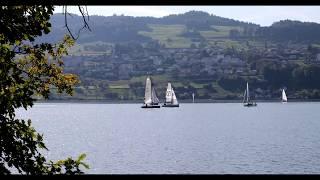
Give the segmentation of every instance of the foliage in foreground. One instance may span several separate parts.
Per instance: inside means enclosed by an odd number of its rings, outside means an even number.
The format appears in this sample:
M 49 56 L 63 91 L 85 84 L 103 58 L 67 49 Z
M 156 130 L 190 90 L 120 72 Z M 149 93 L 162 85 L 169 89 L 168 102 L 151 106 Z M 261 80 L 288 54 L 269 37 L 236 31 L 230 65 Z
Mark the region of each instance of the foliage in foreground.
M 85 154 L 80 155 L 77 160 L 69 158 L 55 162 L 47 160 L 40 152 L 41 149 L 47 150 L 43 140 L 43 135 L 40 135 L 31 125 L 31 120 L 16 119 L 15 114 L 15 109 L 23 107 L 25 110 L 32 106 L 35 100 L 31 97 L 38 95 L 48 98 L 51 86 L 57 87 L 59 92 L 65 92 L 71 95 L 73 91 L 72 87 L 78 82 L 78 78 L 72 74 L 67 74 L 63 72 L 63 65 L 62 56 L 67 54 L 67 49 L 74 44 L 73 40 L 67 35 L 60 44 L 55 44 L 44 43 L 38 44 L 34 43 L 35 38 L 49 33 L 51 25 L 49 21 L 54 9 L 52 5 L 44 6 L 1 6 L 0 9 L 0 111 L 0 174 L 9 174 L 16 171 L 21 174 L 83 174 L 81 167 L 89 168 L 84 162 Z

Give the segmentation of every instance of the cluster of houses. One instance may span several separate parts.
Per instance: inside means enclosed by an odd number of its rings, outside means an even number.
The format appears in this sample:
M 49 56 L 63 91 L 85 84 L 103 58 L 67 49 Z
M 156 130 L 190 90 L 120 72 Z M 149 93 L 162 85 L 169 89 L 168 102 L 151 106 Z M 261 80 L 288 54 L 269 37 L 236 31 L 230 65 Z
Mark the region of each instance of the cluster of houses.
M 95 76 L 99 73 L 100 78 L 110 80 L 129 79 L 134 76 L 150 74 L 174 74 L 181 77 L 207 75 L 221 75 L 225 74 L 230 75 L 257 75 L 257 71 L 251 67 L 245 60 L 235 55 L 226 54 L 223 48 L 160 48 L 159 49 L 138 51 L 123 53 L 117 53 L 115 49 L 109 54 L 94 56 L 71 56 L 68 58 L 72 59 L 77 58 L 77 71 L 83 71 L 79 73 L 90 76 Z M 262 58 L 256 60 L 271 61 L 277 61 L 285 64 L 298 61 L 306 61 L 307 47 L 303 47 L 301 46 L 289 46 L 285 48 L 273 47 L 272 46 L 267 49 L 257 49 L 256 52 Z M 308 60 L 309 63 L 320 63 L 320 53 L 313 58 Z M 70 66 L 76 66 L 74 64 Z
M 307 48 L 307 45 L 287 45 L 286 47 L 280 46 L 281 47 L 277 46 L 273 45 L 275 46 L 269 48 L 265 51 L 261 52 L 261 56 L 263 57 L 263 60 L 270 61 L 275 61 L 280 62 L 285 64 L 287 63 L 301 61 L 305 63 L 314 64 L 320 64 L 320 52 L 316 53 L 310 53 Z
M 183 77 L 192 74 L 196 76 L 206 72 L 208 75 L 221 74 L 243 73 L 248 70 L 246 62 L 238 57 L 235 57 L 218 52 L 204 55 L 203 51 L 199 49 L 162 49 L 155 53 L 149 53 L 145 51 L 139 55 L 135 54 L 133 58 L 132 54 L 123 54 L 117 55 L 113 54 L 108 56 L 103 55 L 97 56 L 83 56 L 79 57 L 73 56 L 66 58 L 66 66 L 77 66 L 77 70 L 89 71 L 91 72 L 82 72 L 82 73 L 92 74 L 93 71 L 103 73 L 106 79 L 117 77 L 119 79 L 129 79 L 129 77 L 150 74 L 178 74 Z M 75 60 L 69 61 L 67 59 L 74 59 L 78 59 L 78 63 L 74 64 Z
M 131 51 L 123 51 L 120 53 L 114 49 L 105 54 L 80 56 L 78 55 L 69 56 L 65 58 L 65 70 L 69 72 L 77 74 L 85 81 L 84 85 L 88 87 L 88 92 L 96 92 L 96 83 L 100 83 L 99 88 L 106 87 L 104 80 L 118 81 L 116 80 L 126 80 L 136 76 L 155 75 L 162 75 L 164 74 L 187 79 L 211 79 L 215 76 L 220 77 L 225 75 L 248 76 L 256 76 L 260 79 L 259 72 L 246 60 L 238 53 L 231 53 L 222 48 L 208 48 L 204 47 L 200 48 L 164 48 L 142 49 Z M 253 57 L 258 57 L 253 61 L 265 61 L 281 63 L 285 66 L 290 63 L 304 62 L 305 63 L 320 64 L 320 53 L 313 53 L 310 57 L 310 53 L 306 47 L 301 46 L 294 46 L 278 47 L 275 45 L 271 45 L 267 48 L 259 47 L 252 47 L 249 53 L 255 53 Z M 276 96 L 271 90 L 257 88 L 259 89 L 252 89 L 257 98 L 270 98 Z M 180 98 L 189 98 L 190 94 L 184 94 L 190 91 L 190 86 L 184 86 L 179 89 L 179 94 Z M 110 98 L 114 96 L 121 96 L 105 90 L 106 97 Z M 203 98 L 209 98 L 212 96 L 205 93 L 202 93 Z M 137 88 L 132 88 L 141 93 L 143 93 L 143 89 Z

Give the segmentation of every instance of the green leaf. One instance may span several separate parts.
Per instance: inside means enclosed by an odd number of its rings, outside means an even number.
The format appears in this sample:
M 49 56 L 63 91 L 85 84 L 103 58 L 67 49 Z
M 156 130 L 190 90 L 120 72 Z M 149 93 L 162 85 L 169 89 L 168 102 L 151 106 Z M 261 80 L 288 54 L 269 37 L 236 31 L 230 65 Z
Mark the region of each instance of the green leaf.
M 55 163 L 58 165 L 63 165 L 65 162 L 65 160 L 60 160 Z
M 19 40 L 15 40 L 15 44 L 18 45 L 22 44 L 21 43 L 21 41 Z
M 84 152 L 83 154 L 82 154 L 78 157 L 77 161 L 79 161 L 79 162 L 85 159 L 86 155 Z

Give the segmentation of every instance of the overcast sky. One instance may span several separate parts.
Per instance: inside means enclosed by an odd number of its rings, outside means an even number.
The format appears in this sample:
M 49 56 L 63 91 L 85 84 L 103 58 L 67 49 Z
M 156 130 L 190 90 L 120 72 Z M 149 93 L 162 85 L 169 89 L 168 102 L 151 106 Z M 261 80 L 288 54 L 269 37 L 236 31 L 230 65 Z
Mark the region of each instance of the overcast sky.
M 286 19 L 320 23 L 320 6 L 87 6 L 88 11 L 89 15 L 97 15 L 110 16 L 114 14 L 120 15 L 121 14 L 132 16 L 146 16 L 161 17 L 166 16 L 172 14 L 178 14 L 187 12 L 191 10 L 198 10 L 207 12 L 211 14 L 223 17 L 259 24 L 262 26 L 270 26 L 273 22 Z M 80 14 L 76 6 L 68 6 L 68 11 L 71 13 Z M 57 6 L 54 13 L 62 13 L 62 7 Z

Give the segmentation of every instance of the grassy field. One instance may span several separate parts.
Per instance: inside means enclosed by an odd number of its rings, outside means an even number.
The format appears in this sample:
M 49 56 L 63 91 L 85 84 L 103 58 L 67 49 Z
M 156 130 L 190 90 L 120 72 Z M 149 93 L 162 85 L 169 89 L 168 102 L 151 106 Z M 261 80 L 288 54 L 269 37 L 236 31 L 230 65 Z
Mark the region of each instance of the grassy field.
M 168 48 L 189 48 L 192 42 L 191 39 L 185 38 L 186 37 L 181 37 L 180 34 L 187 28 L 183 25 L 167 25 L 149 24 L 151 25 L 147 25 L 153 30 L 151 32 L 141 31 L 140 30 L 139 34 L 149 37 L 153 39 L 158 40 Z M 209 41 L 209 43 L 213 44 L 217 44 L 218 46 L 225 47 L 230 47 L 234 46 L 236 48 L 243 48 L 243 46 L 240 42 L 231 40 L 229 38 L 229 34 L 230 30 L 235 29 L 239 30 L 240 32 L 244 30 L 240 27 L 236 26 L 212 26 L 212 30 L 208 31 L 199 31 L 200 35 L 202 36 Z
M 213 29 L 209 31 L 199 31 L 200 35 L 207 39 L 211 39 L 224 38 L 228 38 L 229 36 L 229 34 L 230 30 L 235 29 L 239 30 L 241 33 L 242 29 L 243 28 L 236 26 L 211 26 Z
M 172 79 L 167 75 L 152 75 L 151 78 L 153 82 L 154 83 L 156 84 L 166 82 L 169 80 L 167 79 Z M 148 76 L 134 76 L 136 77 L 132 77 L 129 81 L 133 83 L 136 82 L 142 82 L 144 84 L 147 77 Z
M 203 36 L 210 44 L 215 45 L 216 45 L 223 48 L 232 48 L 232 47 L 236 49 L 247 49 L 246 44 L 245 42 L 234 40 L 230 40 L 229 35 L 229 34 L 232 29 L 236 29 L 240 31 L 240 32 L 244 31 L 242 27 L 234 26 L 211 26 L 213 29 L 209 31 L 199 31 L 202 37 Z
M 204 85 L 206 85 L 206 84 L 202 84 L 191 82 L 190 85 L 191 86 L 197 89 L 199 89 L 203 88 Z
M 109 85 L 108 87 L 111 89 L 129 89 L 130 88 L 128 84 L 120 84 L 118 85 Z
M 191 40 L 180 36 L 179 35 L 187 28 L 183 25 L 167 25 L 149 24 L 151 25 L 147 25 L 153 30 L 150 32 L 143 31 L 137 32 L 140 34 L 149 37 L 153 39 L 158 40 L 168 48 L 189 48 L 191 44 Z
M 241 32 L 243 31 L 243 28 L 238 26 L 213 26 L 211 27 L 220 31 L 225 31 L 229 32 L 230 30 L 235 29 Z
M 151 24 L 147 25 L 153 30 L 151 32 L 145 31 L 139 31 L 138 34 L 149 37 L 155 40 L 157 40 L 162 44 L 164 44 L 166 48 L 189 48 L 192 43 L 197 44 L 200 42 L 192 42 L 192 40 L 188 38 L 180 36 L 182 35 L 180 34 L 186 30 L 186 26 L 181 24 L 170 25 Z M 243 28 L 238 26 L 211 26 L 213 30 L 205 31 L 199 31 L 200 35 L 204 37 L 210 44 L 218 46 L 224 48 L 229 48 L 233 47 L 237 49 L 243 49 L 247 48 L 246 42 L 244 41 L 230 40 L 229 36 L 230 30 L 235 29 L 239 30 L 241 33 L 243 30 Z M 85 46 L 106 45 L 112 45 L 112 43 L 109 43 L 97 41 L 98 42 L 85 43 L 81 44 L 76 44 L 70 49 L 69 53 L 72 55 L 107 55 L 111 53 L 111 51 L 92 51 L 85 50 Z M 264 42 L 249 41 L 250 46 L 262 47 L 264 46 Z
M 230 93 L 230 92 L 225 90 L 222 88 L 221 87 L 217 82 L 213 82 L 212 85 L 212 86 L 217 92 L 217 94 L 224 95 L 229 95 Z
M 111 52 L 111 50 L 103 51 L 91 51 L 85 50 L 85 47 L 88 46 L 104 45 L 108 45 L 111 46 L 112 44 L 113 43 L 109 43 L 98 41 L 94 41 L 96 42 L 84 43 L 80 44 L 76 43 L 69 49 L 69 54 L 72 55 L 93 55 L 91 56 L 99 55 L 110 54 Z

